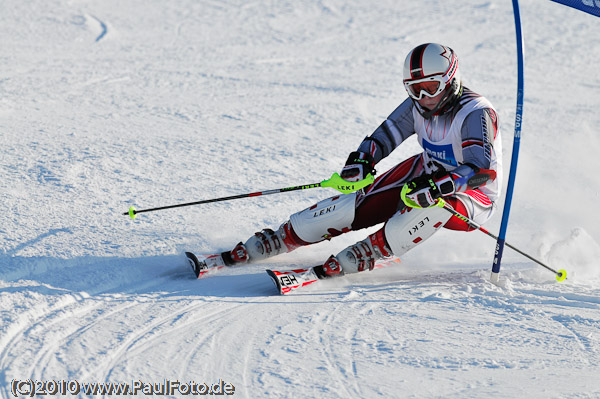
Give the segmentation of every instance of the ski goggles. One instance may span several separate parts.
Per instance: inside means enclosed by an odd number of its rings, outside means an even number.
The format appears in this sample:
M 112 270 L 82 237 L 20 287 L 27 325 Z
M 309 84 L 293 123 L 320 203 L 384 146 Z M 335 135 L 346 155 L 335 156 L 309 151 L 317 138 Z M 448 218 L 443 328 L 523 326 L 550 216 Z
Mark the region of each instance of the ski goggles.
M 435 75 L 419 79 L 411 80 L 405 80 L 404 83 L 405 88 L 410 97 L 416 100 L 421 100 L 424 95 L 428 97 L 435 97 L 444 91 L 447 83 L 441 75 Z

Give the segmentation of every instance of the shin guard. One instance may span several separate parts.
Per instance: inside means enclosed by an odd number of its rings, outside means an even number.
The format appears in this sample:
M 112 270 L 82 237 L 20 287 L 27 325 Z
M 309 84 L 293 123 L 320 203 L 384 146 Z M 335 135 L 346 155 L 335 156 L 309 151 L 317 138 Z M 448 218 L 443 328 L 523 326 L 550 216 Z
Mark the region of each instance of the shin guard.
M 414 208 L 406 208 L 401 212 L 396 213 L 393 217 L 388 220 L 384 227 L 385 237 L 393 254 L 399 257 L 430 237 L 442 227 L 453 215 L 439 207 L 432 207 L 422 209 Z
M 335 196 L 324 200 L 302 211 L 292 215 L 290 218 L 290 223 L 299 238 L 303 241 L 309 243 L 316 243 L 336 236 L 351 230 L 351 225 L 355 216 L 356 193 L 351 194 Z

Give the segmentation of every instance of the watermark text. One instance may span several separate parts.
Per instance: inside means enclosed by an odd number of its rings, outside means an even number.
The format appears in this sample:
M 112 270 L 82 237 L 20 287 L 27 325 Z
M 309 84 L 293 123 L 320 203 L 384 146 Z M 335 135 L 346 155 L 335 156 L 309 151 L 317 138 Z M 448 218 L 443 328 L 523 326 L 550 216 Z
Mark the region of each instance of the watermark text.
M 125 383 L 106 382 L 100 383 L 84 383 L 77 380 L 53 380 L 13 379 L 11 385 L 11 392 L 14 397 L 29 397 L 49 395 L 78 395 L 82 394 L 88 396 L 127 396 L 131 395 L 162 396 L 166 395 L 187 396 L 217 396 L 234 395 L 236 386 L 223 380 L 210 384 L 203 382 L 198 383 L 194 381 L 182 382 L 178 380 L 172 380 L 166 379 L 160 382 L 146 382 L 139 380 L 135 380 Z

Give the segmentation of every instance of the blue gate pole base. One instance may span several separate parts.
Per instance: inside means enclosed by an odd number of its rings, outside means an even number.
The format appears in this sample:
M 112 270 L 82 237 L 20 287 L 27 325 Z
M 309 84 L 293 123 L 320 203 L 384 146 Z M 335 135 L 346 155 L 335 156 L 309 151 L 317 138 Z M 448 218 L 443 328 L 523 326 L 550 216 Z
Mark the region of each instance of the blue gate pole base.
M 502 256 L 503 254 L 505 239 L 498 238 L 496 245 L 495 253 L 490 280 L 494 285 L 499 285 L 499 276 Z

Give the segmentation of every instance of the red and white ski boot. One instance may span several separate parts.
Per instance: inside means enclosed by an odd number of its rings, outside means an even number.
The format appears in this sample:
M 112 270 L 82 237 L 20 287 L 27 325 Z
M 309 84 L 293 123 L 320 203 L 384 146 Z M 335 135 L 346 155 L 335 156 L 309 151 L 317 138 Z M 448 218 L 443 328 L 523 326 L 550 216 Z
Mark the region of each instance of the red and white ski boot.
M 228 266 L 245 263 L 248 261 L 248 255 L 244 246 L 241 242 L 231 251 L 229 251 L 218 254 L 205 255 L 201 255 L 200 258 L 190 252 L 184 252 L 197 278 L 201 278 L 208 274 L 216 271 Z

